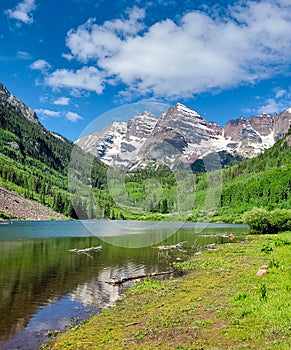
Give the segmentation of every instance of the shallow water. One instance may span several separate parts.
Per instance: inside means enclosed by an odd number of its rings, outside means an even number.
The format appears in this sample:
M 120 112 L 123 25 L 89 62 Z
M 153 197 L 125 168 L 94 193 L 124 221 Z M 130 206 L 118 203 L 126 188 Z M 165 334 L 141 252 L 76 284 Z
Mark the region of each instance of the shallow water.
M 0 347 L 4 350 L 23 349 L 36 350 L 47 338 L 48 331 L 63 330 L 87 317 L 92 313 L 97 313 L 103 308 L 113 304 L 132 282 L 119 286 L 112 286 L 105 282 L 113 277 L 168 270 L 173 257 L 185 257 L 186 253 L 177 251 L 165 252 L 153 248 L 153 246 L 175 244 L 179 242 L 185 242 L 183 246 L 187 253 L 207 244 L 228 242 L 229 238 L 221 237 L 232 232 L 238 241 L 248 231 L 245 225 L 206 224 L 156 223 L 124 221 L 68 221 L 22 222 L 14 221 L 8 224 L 0 224 Z M 79 254 L 68 251 L 74 248 L 78 249 L 102 245 L 102 251 Z

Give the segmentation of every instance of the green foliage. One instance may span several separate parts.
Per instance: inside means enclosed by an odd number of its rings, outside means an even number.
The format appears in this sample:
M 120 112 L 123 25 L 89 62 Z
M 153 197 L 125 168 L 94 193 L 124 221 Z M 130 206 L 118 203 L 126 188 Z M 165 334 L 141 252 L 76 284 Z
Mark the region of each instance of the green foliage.
M 285 231 L 291 230 L 291 210 L 281 209 L 276 209 L 272 211 L 268 211 L 263 209 L 254 208 L 252 211 L 246 212 L 243 216 L 243 221 L 250 226 L 250 233 L 261 234 L 272 234 L 280 232 Z
M 286 238 L 276 238 L 278 239 L 274 240 L 274 243 L 276 247 L 287 245 L 290 245 L 291 244 L 291 240 Z
M 263 209 L 255 208 L 254 209 L 250 211 L 245 213 L 243 216 L 243 222 L 249 225 L 250 229 L 250 233 L 258 233 L 267 234 L 270 227 L 270 216 L 269 212 Z
M 257 286 L 257 292 L 259 296 L 260 300 L 265 301 L 267 300 L 267 288 L 265 284 L 259 284 L 261 285 Z
M 47 130 L 40 124 L 36 122 L 31 122 L 26 119 L 18 112 L 17 108 L 13 109 L 9 104 L 2 103 L 0 106 L 0 128 L 3 129 L 6 134 L 5 144 L 11 147 L 11 142 L 13 142 L 12 147 L 16 148 L 23 157 L 24 162 L 27 157 L 38 160 L 50 167 L 61 172 L 67 167 L 70 157 L 73 145 L 71 142 L 60 137 L 54 137 L 51 132 Z M 0 152 L 7 153 L 3 147 Z M 13 134 L 12 138 L 10 140 L 11 134 Z
M 244 292 L 239 292 L 235 294 L 234 297 L 234 301 L 245 301 L 247 297 L 247 294 Z
M 283 209 L 287 209 L 291 207 L 291 201 L 290 197 L 291 189 L 291 153 L 290 142 L 291 128 L 286 136 L 281 140 L 277 142 L 274 146 L 258 156 L 254 158 L 246 160 L 237 165 L 223 171 L 223 185 L 219 211 L 220 215 L 225 217 L 232 216 L 236 213 L 240 215 L 245 212 L 257 207 L 264 208 L 270 210 L 278 208 Z
M 268 266 L 270 268 L 279 268 L 280 266 L 280 261 L 278 259 L 272 258 L 269 263 Z
M 269 254 L 272 250 L 273 252 L 273 248 L 271 246 L 269 242 L 265 243 L 264 243 L 261 248 L 261 252 L 263 252 L 267 254 Z
M 105 182 L 106 176 L 106 166 L 101 163 L 98 159 L 86 154 L 67 140 L 59 136 L 54 135 L 43 127 L 40 123 L 27 120 L 21 115 L 17 109 L 3 103 L 0 106 L 0 185 L 17 192 L 25 198 L 37 200 L 43 204 L 49 206 L 56 211 L 74 218 L 78 217 L 73 205 L 77 200 L 71 197 L 71 193 L 68 192 L 68 174 L 69 162 L 71 161 L 73 149 L 79 149 L 74 154 L 74 164 L 69 166 L 75 166 L 77 170 L 82 171 L 82 166 L 90 164 L 89 168 L 91 171 L 90 178 L 94 187 L 101 188 Z M 96 217 L 96 214 L 86 193 L 80 193 L 81 197 L 81 218 L 87 218 Z M 79 189 L 82 178 L 77 178 Z

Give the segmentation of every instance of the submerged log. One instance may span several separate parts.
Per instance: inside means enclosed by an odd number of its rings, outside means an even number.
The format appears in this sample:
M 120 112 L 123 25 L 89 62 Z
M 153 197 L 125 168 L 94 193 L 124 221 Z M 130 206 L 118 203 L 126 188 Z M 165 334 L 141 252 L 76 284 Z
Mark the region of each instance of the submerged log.
M 230 240 L 233 240 L 235 238 L 234 234 L 230 233 L 231 234 L 225 233 L 221 234 L 216 234 L 210 235 L 212 234 L 206 234 L 202 235 L 202 237 L 207 238 L 211 237 L 222 238 L 226 238 Z
M 178 250 L 182 248 L 182 247 L 185 242 L 180 242 L 174 245 L 163 246 L 153 247 L 154 248 L 161 250 L 167 250 L 178 249 Z
M 108 284 L 114 285 L 118 285 L 123 283 L 127 281 L 143 278 L 149 277 L 153 277 L 157 276 L 170 274 L 174 272 L 172 269 L 171 271 L 155 272 L 147 274 L 140 274 L 128 276 L 120 277 L 115 277 L 105 282 Z
M 86 254 L 93 251 L 98 251 L 102 250 L 102 246 L 95 246 L 97 247 L 92 247 L 81 249 L 71 249 L 68 251 L 78 253 L 82 253 Z

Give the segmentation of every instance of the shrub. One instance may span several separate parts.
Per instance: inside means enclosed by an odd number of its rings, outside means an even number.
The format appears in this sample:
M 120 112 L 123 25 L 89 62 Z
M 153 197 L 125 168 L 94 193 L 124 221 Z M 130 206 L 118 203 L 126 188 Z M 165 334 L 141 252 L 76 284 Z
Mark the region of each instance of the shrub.
M 271 243 L 265 243 L 262 245 L 261 252 L 264 252 L 268 254 L 269 253 L 272 251 L 273 251 L 273 249 L 270 244 Z
M 281 209 L 276 209 L 270 212 L 266 210 L 258 208 L 254 208 L 253 210 L 246 212 L 243 216 L 243 222 L 249 225 L 250 233 L 257 234 L 274 234 L 280 232 L 291 230 L 291 210 Z
M 274 226 L 274 230 L 277 232 L 287 231 L 290 230 L 291 226 L 291 210 L 281 209 L 276 209 L 270 212 L 270 223 L 273 228 Z
M 250 233 L 260 233 L 265 234 L 269 233 L 270 223 L 270 213 L 264 209 L 254 208 L 253 210 L 246 212 L 243 216 L 243 222 L 249 225 Z

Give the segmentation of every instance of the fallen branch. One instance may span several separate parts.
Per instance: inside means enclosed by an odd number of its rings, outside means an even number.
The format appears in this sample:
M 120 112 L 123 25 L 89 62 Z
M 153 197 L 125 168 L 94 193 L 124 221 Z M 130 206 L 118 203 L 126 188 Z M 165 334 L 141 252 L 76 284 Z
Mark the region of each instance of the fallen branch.
M 216 243 L 212 243 L 210 244 L 205 246 L 206 249 L 209 250 L 218 250 L 218 247 Z
M 174 272 L 172 269 L 171 271 L 157 272 L 146 274 L 140 274 L 128 276 L 120 277 L 114 277 L 106 282 L 107 284 L 116 285 L 121 284 L 127 281 L 132 280 L 149 277 L 153 277 L 161 275 L 165 275 L 170 274 Z
M 93 251 L 100 251 L 102 248 L 102 246 L 95 246 L 97 247 L 92 247 L 81 249 L 72 249 L 68 250 L 71 252 L 80 253 L 86 254 Z
M 178 249 L 178 250 L 182 248 L 182 247 L 185 242 L 180 242 L 174 245 L 163 246 L 153 247 L 154 248 L 161 250 L 167 250 Z
M 208 238 L 212 237 L 219 238 L 229 238 L 231 240 L 235 238 L 235 235 L 232 233 L 224 233 L 220 234 L 205 234 L 201 235 L 201 237 Z
M 125 324 L 125 327 L 127 327 L 140 324 L 142 322 L 133 322 Z

